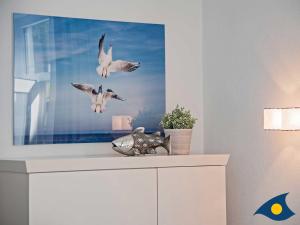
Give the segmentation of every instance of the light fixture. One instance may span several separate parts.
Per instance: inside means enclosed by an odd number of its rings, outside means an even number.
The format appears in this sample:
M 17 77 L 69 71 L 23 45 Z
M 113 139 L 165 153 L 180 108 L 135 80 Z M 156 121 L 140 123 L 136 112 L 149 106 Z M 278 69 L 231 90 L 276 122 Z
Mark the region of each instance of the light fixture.
M 291 131 L 300 130 L 300 108 L 298 107 L 295 107 L 291 108 L 265 108 L 264 111 L 264 129 L 267 130 L 276 130 Z

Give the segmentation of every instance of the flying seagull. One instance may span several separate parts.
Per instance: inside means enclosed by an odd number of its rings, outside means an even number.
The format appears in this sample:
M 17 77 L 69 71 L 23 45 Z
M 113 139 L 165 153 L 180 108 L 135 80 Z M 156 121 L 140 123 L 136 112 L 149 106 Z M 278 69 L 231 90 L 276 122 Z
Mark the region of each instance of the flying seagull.
M 86 94 L 91 98 L 91 108 L 93 112 L 99 113 L 103 113 L 105 109 L 105 107 L 107 103 L 110 99 L 115 99 L 123 101 L 125 101 L 124 99 L 119 96 L 110 89 L 107 89 L 106 92 L 103 93 L 101 84 L 99 87 L 97 92 L 93 85 L 87 84 L 83 84 L 71 83 L 73 87 L 74 87 L 82 91 Z
M 139 68 L 140 64 L 139 62 L 132 62 L 121 60 L 117 60 L 113 61 L 112 58 L 112 45 L 110 45 L 110 47 L 106 55 L 104 48 L 104 42 L 105 34 L 103 34 L 99 40 L 99 46 L 98 59 L 99 65 L 96 70 L 100 77 L 101 76 L 106 78 L 111 74 L 109 73 L 118 72 L 131 72 Z

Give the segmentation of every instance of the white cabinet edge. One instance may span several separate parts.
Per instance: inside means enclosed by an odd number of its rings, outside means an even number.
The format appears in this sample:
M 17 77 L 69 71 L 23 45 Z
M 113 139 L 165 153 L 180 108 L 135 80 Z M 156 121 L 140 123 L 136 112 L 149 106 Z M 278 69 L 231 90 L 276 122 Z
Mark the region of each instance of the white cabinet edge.
M 124 169 L 160 168 L 171 167 L 184 167 L 207 166 L 226 166 L 229 158 L 228 154 L 220 155 L 212 155 L 201 154 L 197 155 L 181 155 L 159 156 L 122 157 L 111 156 L 109 157 L 86 157 L 78 158 L 74 157 L 40 158 L 9 159 L 4 159 L 0 160 L 0 171 L 23 173 L 37 173 L 78 171 L 101 170 Z

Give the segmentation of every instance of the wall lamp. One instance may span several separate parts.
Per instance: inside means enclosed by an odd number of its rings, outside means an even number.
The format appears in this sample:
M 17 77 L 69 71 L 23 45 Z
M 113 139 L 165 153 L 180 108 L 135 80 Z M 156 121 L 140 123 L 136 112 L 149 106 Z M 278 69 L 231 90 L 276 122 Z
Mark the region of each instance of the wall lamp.
M 289 108 L 265 108 L 264 111 L 264 129 L 267 130 L 276 130 L 289 131 L 293 131 L 300 130 L 300 107 L 293 107 Z

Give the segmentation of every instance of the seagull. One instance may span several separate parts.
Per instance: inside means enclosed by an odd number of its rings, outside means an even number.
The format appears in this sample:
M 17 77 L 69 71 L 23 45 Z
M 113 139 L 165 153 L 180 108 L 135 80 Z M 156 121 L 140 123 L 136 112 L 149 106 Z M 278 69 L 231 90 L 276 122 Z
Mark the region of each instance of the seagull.
M 106 78 L 113 72 L 131 72 L 135 70 L 140 67 L 140 63 L 138 62 L 132 62 L 121 60 L 117 60 L 113 61 L 112 58 L 112 47 L 111 43 L 108 51 L 106 55 L 103 47 L 104 43 L 105 34 L 103 34 L 99 40 L 99 46 L 98 59 L 99 65 L 96 69 L 98 75 Z
M 113 91 L 111 89 L 107 89 L 106 92 L 103 93 L 101 84 L 99 87 L 97 92 L 93 85 L 87 84 L 83 84 L 71 83 L 72 86 L 82 91 L 86 94 L 91 98 L 91 108 L 93 112 L 99 113 L 103 113 L 105 109 L 105 107 L 107 103 L 110 99 L 115 99 L 123 101 L 125 101 L 124 99 L 119 96 Z

